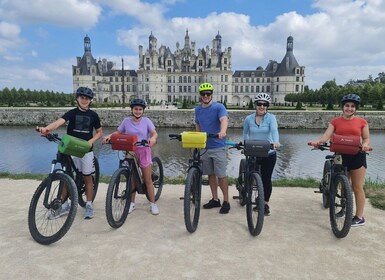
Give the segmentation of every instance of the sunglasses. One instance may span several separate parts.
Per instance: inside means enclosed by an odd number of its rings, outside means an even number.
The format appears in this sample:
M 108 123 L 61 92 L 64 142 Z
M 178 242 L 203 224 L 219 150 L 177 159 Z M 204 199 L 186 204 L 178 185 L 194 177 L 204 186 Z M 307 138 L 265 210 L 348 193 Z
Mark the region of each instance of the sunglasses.
M 260 106 L 269 107 L 269 103 L 261 102 L 256 102 L 256 106 Z
M 212 94 L 212 92 L 202 92 L 201 91 L 200 96 L 202 96 L 202 97 L 206 95 L 207 96 L 211 96 Z

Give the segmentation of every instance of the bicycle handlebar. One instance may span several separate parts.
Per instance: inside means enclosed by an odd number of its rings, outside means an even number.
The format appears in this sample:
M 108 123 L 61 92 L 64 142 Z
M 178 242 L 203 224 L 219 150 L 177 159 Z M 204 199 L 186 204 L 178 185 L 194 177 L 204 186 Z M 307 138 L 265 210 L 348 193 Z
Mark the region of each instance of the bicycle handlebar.
M 169 134 L 170 141 L 171 140 L 175 140 L 182 141 L 182 135 L 180 134 Z M 218 138 L 219 134 L 217 134 L 207 133 L 207 137 L 210 138 Z
M 58 144 L 61 140 L 61 139 L 58 135 L 58 133 L 47 133 L 46 135 L 42 134 L 41 133 L 41 137 L 45 137 L 48 141 L 53 142 L 57 142 Z M 36 131 L 40 133 L 39 127 L 36 127 L 35 130 Z
M 238 143 L 236 142 L 231 141 L 227 141 L 226 140 L 225 145 L 232 146 L 229 148 L 236 148 L 238 150 L 244 149 L 244 143 L 242 141 Z M 282 144 L 280 144 L 280 148 L 276 149 L 274 148 L 274 144 L 272 143 L 271 142 L 270 147 L 271 149 L 279 151 L 282 148 L 284 148 L 284 145 Z
M 306 144 L 313 147 L 312 151 L 313 150 L 314 150 L 318 149 L 322 151 L 326 150 L 330 150 L 330 143 L 323 143 L 319 145 L 315 146 L 314 144 L 313 146 L 311 142 L 309 142 Z M 369 146 L 367 151 L 373 151 L 373 149 L 374 148 L 370 147 Z M 362 150 L 362 146 L 359 147 L 359 148 L 361 152 L 365 152 L 363 151 Z

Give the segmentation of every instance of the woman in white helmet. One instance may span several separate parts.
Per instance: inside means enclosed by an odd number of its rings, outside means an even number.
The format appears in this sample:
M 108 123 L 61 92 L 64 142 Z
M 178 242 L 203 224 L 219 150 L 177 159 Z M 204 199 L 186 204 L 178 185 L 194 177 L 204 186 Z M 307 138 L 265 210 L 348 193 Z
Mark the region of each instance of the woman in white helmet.
M 270 150 L 268 157 L 262 159 L 261 172 L 264 189 L 265 203 L 265 214 L 266 216 L 270 215 L 270 211 L 269 202 L 272 191 L 272 183 L 271 178 L 276 162 L 277 155 L 275 149 L 280 147 L 277 121 L 275 115 L 271 114 L 267 110 L 271 103 L 271 98 L 269 94 L 265 93 L 258 93 L 255 98 L 254 101 L 256 112 L 246 117 L 243 128 L 243 136 L 244 140 L 250 139 L 257 140 L 267 140 L 274 145 L 274 149 Z

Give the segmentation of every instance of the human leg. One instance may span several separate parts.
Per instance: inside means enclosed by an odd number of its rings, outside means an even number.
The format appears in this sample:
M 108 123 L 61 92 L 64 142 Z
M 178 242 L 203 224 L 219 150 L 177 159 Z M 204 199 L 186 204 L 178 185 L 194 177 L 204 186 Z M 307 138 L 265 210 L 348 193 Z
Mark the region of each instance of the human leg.
M 366 168 L 363 166 L 357 169 L 351 170 L 350 169 L 349 173 L 355 198 L 356 208 L 356 212 L 355 216 L 362 218 L 364 213 L 365 200 L 364 183 L 365 176 L 366 172 Z

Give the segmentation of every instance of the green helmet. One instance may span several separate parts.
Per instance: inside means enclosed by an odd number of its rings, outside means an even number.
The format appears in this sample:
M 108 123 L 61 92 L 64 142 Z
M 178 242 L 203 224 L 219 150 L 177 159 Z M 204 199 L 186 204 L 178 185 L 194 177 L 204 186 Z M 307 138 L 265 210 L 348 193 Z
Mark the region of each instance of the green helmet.
M 203 91 L 209 91 L 213 92 L 214 88 L 213 88 L 212 84 L 205 82 L 203 83 L 199 86 L 199 93 Z

